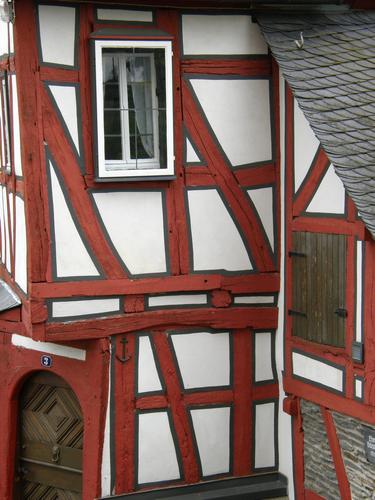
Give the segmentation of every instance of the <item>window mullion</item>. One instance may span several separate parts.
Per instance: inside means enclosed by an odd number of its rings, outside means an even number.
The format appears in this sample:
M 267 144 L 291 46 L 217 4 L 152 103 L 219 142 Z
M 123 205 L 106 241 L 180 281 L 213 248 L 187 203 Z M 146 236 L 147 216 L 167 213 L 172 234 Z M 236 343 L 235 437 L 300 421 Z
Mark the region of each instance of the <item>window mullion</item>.
M 121 119 L 121 123 L 122 145 L 123 153 L 122 157 L 125 163 L 129 164 L 131 159 L 130 154 L 130 140 L 129 117 L 129 108 L 128 101 L 127 84 L 126 61 L 126 56 L 122 54 L 119 58 L 119 85 L 120 97 Z

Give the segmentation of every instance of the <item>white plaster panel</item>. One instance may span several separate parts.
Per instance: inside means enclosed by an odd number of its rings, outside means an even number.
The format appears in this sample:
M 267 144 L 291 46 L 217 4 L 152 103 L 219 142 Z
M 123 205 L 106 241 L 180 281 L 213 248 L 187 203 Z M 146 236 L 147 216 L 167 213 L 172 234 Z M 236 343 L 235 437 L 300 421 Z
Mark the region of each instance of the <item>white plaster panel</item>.
M 172 480 L 180 478 L 180 474 L 178 464 L 175 447 L 170 426 L 167 412 L 152 412 L 138 414 L 138 483 L 145 483 Z
M 355 378 L 355 397 L 361 399 L 362 399 L 363 395 L 363 380 L 358 378 Z
M 94 193 L 93 197 L 105 227 L 113 244 L 124 263 L 132 274 L 143 274 L 159 273 L 167 271 L 165 244 L 162 193 L 155 191 L 129 191 L 121 192 L 112 192 Z
M 268 52 L 267 45 L 261 32 L 258 25 L 252 22 L 251 16 L 243 15 L 191 15 L 187 14 L 182 16 L 183 51 L 185 55 L 204 55 L 202 54 L 220 55 L 267 54 Z
M 82 276 L 99 276 L 99 273 L 90 256 L 86 248 L 78 231 L 67 204 L 61 187 L 53 166 L 51 162 L 49 162 L 52 192 L 55 244 L 55 252 L 57 277 Z
M 330 165 L 317 190 L 306 210 L 308 213 L 313 213 L 345 214 L 345 192 L 344 185 L 336 174 L 333 165 Z
M 5 264 L 9 273 L 11 269 L 10 249 L 11 247 L 9 229 L 10 229 L 9 222 L 9 215 L 7 199 L 7 190 L 5 186 L 3 186 L 2 191 L 2 198 L 4 214 L 4 221 L 5 243 Z
M 103 313 L 120 311 L 120 298 L 103 298 L 101 299 L 80 300 L 58 301 L 52 301 L 52 317 L 57 318 L 62 318 L 72 316 L 78 316 L 92 314 L 99 315 Z
M 110 445 L 111 429 L 111 415 L 110 411 L 111 399 L 111 387 L 112 381 L 110 376 L 109 378 L 107 398 L 107 405 L 104 430 L 103 448 L 102 452 L 101 475 L 101 497 L 108 496 L 112 495 L 111 486 L 111 449 Z M 108 373 L 111 374 L 112 364 L 112 354 L 110 358 L 108 370 Z M 110 349 L 112 352 L 112 347 L 110 344 Z
M 248 164 L 263 161 L 268 161 L 272 159 L 272 150 L 269 84 L 269 79 L 237 79 L 230 78 L 217 79 L 191 78 L 191 83 L 208 121 L 217 139 L 229 160 L 233 166 Z
M 11 249 L 11 253 L 14 254 L 14 214 L 13 193 L 9 191 L 8 194 L 8 198 L 10 225 L 10 231 L 9 244 Z M 7 257 L 7 263 L 6 265 L 9 272 L 11 272 L 11 263 L 10 254 L 8 259 Z
M 13 143 L 14 165 L 14 169 L 16 176 L 22 176 L 22 169 L 21 150 L 20 131 L 19 116 L 18 97 L 17 86 L 16 75 L 11 75 L 12 83 L 12 97 L 13 135 Z
M 255 408 L 255 468 L 274 467 L 275 465 L 275 403 L 270 401 L 269 403 L 257 404 Z
M 148 297 L 148 307 L 174 306 L 191 305 L 196 305 L 207 304 L 207 294 L 169 294 L 171 295 L 166 295 L 152 296 Z
M 2 113 L 0 113 L 0 139 L 1 149 L 0 154 L 1 152 L 1 166 L 4 166 L 5 164 L 5 150 L 4 131 L 4 127 Z
M 274 250 L 274 212 L 273 187 L 265 187 L 263 188 L 252 189 L 246 190 L 249 196 L 254 205 L 259 216 L 268 239 L 272 250 Z
M 230 334 L 227 332 L 214 333 L 204 332 L 197 333 L 177 334 L 171 335 L 171 337 L 185 389 L 204 387 L 225 386 L 230 384 Z
M 80 153 L 77 107 L 77 89 L 75 86 L 59 85 L 48 85 L 58 108 L 61 114 L 78 153 L 79 155 Z
M 12 334 L 12 344 L 16 346 L 49 354 L 70 358 L 82 361 L 86 361 L 86 350 L 65 346 L 64 345 L 47 342 L 41 342 L 32 340 L 31 338 L 16 334 Z
M 8 52 L 8 23 L 5 22 L 0 19 L 0 55 L 7 54 Z
M 162 387 L 159 376 L 150 340 L 149 336 L 140 336 L 139 339 L 138 364 L 138 393 L 157 391 L 161 391 Z
M 27 237 L 26 230 L 25 209 L 25 205 L 23 199 L 16 195 L 16 215 L 15 234 L 16 238 L 15 259 L 15 280 L 19 287 L 25 292 L 27 292 Z
M 261 296 L 235 296 L 233 300 L 234 304 L 248 304 L 252 305 L 257 304 L 273 304 L 275 300 L 273 296 L 263 296 L 259 295 Z
M 357 258 L 356 267 L 356 317 L 355 340 L 361 343 L 363 335 L 362 316 L 363 313 L 362 308 L 363 280 L 363 247 L 364 243 L 361 241 L 357 241 L 356 246 L 356 254 Z
M 208 476 L 228 472 L 230 468 L 230 407 L 221 407 L 217 408 L 192 409 L 191 414 L 195 436 L 202 468 L 202 472 L 203 476 Z
M 299 106 L 296 100 L 294 100 L 294 186 L 295 192 L 299 189 L 310 167 L 319 146 L 319 142 Z
M 101 9 L 100 7 L 97 11 L 97 16 L 99 20 L 127 21 L 134 22 L 152 22 L 153 20 L 152 11 L 135 10 L 119 9 Z
M 219 270 L 221 269 L 230 271 L 251 270 L 252 266 L 250 259 L 240 234 L 231 216 L 216 189 L 200 189 L 198 190 L 188 190 L 188 196 L 189 212 L 190 216 L 193 253 L 193 264 L 194 270 Z
M 71 7 L 52 5 L 38 5 L 40 41 L 41 47 L 42 59 L 44 63 L 48 63 L 59 64 L 69 66 L 74 66 L 75 48 L 76 14 L 76 9 Z
M 186 162 L 188 163 L 201 162 L 201 161 L 194 148 L 188 138 L 186 138 Z
M 343 371 L 331 365 L 324 362 L 304 355 L 297 352 L 292 352 L 293 374 L 295 375 L 341 392 L 343 391 Z
M 271 332 L 257 332 L 253 335 L 255 335 L 255 382 L 259 382 L 267 380 L 270 380 L 274 378 L 272 367 L 272 336 Z

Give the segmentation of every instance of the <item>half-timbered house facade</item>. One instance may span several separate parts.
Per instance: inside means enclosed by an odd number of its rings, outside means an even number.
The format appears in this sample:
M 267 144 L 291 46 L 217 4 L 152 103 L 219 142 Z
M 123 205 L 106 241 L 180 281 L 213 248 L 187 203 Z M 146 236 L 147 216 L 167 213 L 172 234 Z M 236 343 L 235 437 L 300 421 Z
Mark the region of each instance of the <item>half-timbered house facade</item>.
M 327 2 L 328 14 L 296 4 L 283 13 L 265 1 L 192 2 L 58 2 L 20 0 L 4 4 L 0 32 L 1 161 L 0 234 L 0 419 L 0 498 L 98 498 L 116 495 L 140 498 L 194 497 L 199 491 L 214 496 L 261 498 L 325 498 L 325 486 L 331 498 L 362 498 L 375 487 L 370 462 L 359 442 L 370 442 L 375 422 L 373 391 L 372 291 L 374 258 L 372 200 L 372 62 L 371 34 L 375 24 L 371 11 L 357 12 L 366 3 Z M 346 443 L 361 457 L 365 478 L 358 482 Z M 347 437 L 344 428 L 350 424 L 357 432 Z M 329 480 L 319 479 L 323 467 L 327 467 Z

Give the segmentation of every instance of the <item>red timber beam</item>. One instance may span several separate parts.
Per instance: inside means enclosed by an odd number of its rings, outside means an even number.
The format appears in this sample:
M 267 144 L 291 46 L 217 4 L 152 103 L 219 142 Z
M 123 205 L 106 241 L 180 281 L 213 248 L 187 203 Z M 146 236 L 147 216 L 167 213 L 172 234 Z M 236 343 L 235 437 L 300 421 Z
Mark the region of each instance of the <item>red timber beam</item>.
M 20 117 L 20 129 L 22 148 L 22 162 L 24 174 L 24 185 L 28 247 L 28 280 L 32 282 L 40 282 L 46 279 L 47 268 L 49 260 L 49 248 L 48 233 L 45 223 L 47 219 L 48 208 L 45 201 L 45 179 L 42 172 L 41 165 L 44 154 L 42 150 L 43 136 L 40 127 L 42 123 L 39 68 L 37 50 L 37 45 L 36 23 L 31 21 L 35 18 L 35 3 L 25 0 L 20 0 L 17 15 L 16 29 L 14 31 L 14 45 L 17 56 L 16 64 Z
M 118 316 L 109 318 L 65 323 L 52 323 L 46 325 L 46 340 L 53 341 L 100 338 L 123 333 L 135 332 L 152 328 L 166 326 L 170 327 L 177 326 L 204 326 L 216 329 L 225 328 L 233 329 L 250 327 L 256 329 L 264 328 L 273 329 L 277 327 L 277 321 L 278 311 L 276 307 L 269 308 L 255 307 L 248 308 L 240 307 L 230 307 L 232 308 L 183 309 L 148 311 L 137 313 L 130 313 L 123 316 Z
M 320 409 L 325 423 L 327 436 L 335 468 L 341 500 L 351 500 L 352 498 L 350 489 L 350 485 L 347 477 L 345 467 L 341 453 L 341 449 L 339 441 L 337 435 L 333 418 L 331 412 L 325 408 L 321 406 Z

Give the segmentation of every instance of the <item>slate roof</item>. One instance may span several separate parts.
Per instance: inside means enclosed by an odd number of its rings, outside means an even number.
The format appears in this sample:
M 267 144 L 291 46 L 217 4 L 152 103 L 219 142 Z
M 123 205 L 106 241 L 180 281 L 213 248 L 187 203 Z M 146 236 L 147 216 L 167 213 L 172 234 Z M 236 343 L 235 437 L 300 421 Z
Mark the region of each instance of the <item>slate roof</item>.
M 335 168 L 345 187 L 358 209 L 360 216 L 373 236 L 375 238 L 375 12 L 367 11 L 349 11 L 341 14 L 303 14 L 293 15 L 262 14 L 258 16 L 258 21 L 272 52 L 292 90 L 301 108 Z M 299 40 L 302 31 L 304 42 L 302 48 L 298 48 L 294 40 Z

